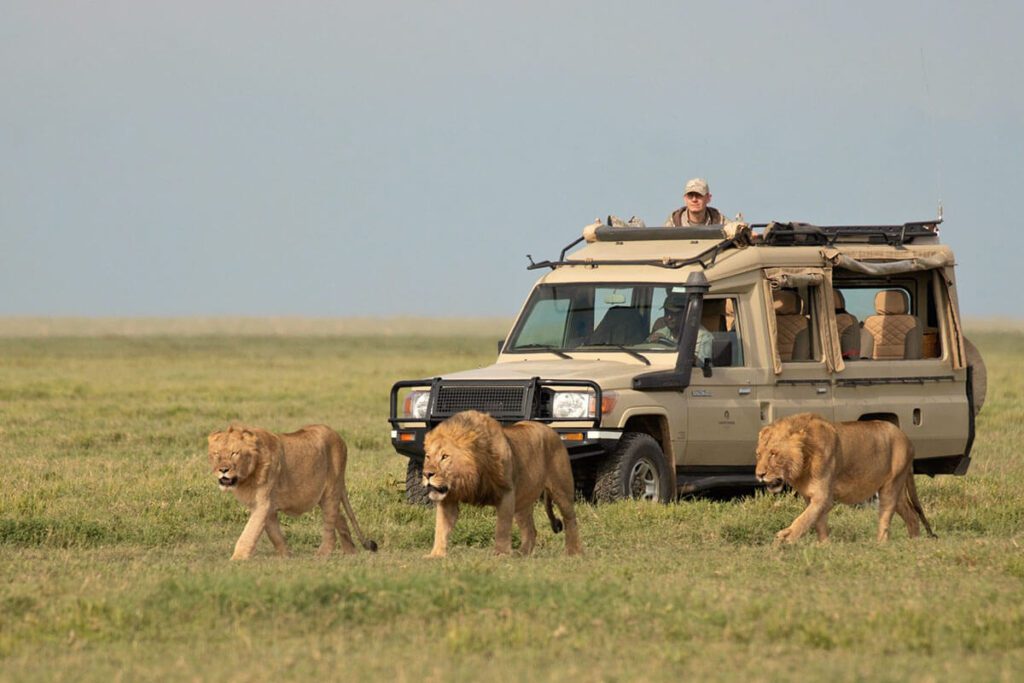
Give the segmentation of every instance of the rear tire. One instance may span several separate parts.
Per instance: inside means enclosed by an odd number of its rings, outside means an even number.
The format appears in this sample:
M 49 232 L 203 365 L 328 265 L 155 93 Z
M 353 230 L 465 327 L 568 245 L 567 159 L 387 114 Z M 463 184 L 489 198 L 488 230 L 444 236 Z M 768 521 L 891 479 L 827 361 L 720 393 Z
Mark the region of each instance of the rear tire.
M 667 461 L 656 439 L 644 433 L 626 433 L 620 440 L 616 450 L 598 466 L 594 488 L 594 500 L 599 503 L 630 499 L 667 503 L 673 500 L 675 492 L 671 490 L 672 482 Z
M 411 504 L 422 505 L 427 505 L 431 504 L 427 490 L 422 484 L 422 471 L 423 461 L 415 458 L 409 458 L 407 465 L 405 496 L 406 501 Z

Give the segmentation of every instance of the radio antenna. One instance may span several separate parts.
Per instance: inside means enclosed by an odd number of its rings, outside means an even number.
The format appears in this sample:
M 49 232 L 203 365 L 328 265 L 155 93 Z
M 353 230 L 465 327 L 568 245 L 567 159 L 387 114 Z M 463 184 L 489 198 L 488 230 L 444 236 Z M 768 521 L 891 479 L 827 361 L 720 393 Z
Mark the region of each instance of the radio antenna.
M 935 188 L 938 204 L 938 217 L 941 221 L 943 212 L 942 205 L 942 167 L 935 129 L 934 118 L 934 107 L 929 85 L 924 48 L 920 47 L 920 56 L 924 90 L 926 115 L 932 147 L 933 163 L 935 167 Z

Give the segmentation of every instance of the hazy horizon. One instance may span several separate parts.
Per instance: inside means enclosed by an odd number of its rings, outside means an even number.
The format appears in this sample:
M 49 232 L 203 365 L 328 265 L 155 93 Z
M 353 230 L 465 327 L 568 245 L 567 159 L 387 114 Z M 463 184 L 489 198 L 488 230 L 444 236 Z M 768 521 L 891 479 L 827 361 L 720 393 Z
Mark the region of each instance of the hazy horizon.
M 505 337 L 514 322 L 514 317 L 423 317 L 417 316 L 359 317 L 261 316 L 109 317 L 0 316 L 0 338 L 95 337 L 150 337 L 163 336 L 192 337 L 211 336 L 328 337 L 367 336 L 391 337 L 402 336 L 437 337 L 442 336 L 469 337 L 489 337 L 496 341 Z M 986 318 L 968 317 L 962 320 L 967 333 L 1024 333 L 1024 318 Z
M 1018 37 L 1024 14 L 1020 3 L 677 3 L 428 3 L 195 3 L 46 3 L 0 0 L 0 87 L 6 98 L 0 110 L 0 316 L 114 316 L 513 317 L 539 273 L 526 270 L 528 253 L 538 260 L 555 256 L 596 216 L 637 215 L 656 226 L 681 202 L 683 182 L 694 175 L 709 179 L 715 207 L 752 221 L 795 220 L 819 223 L 897 223 L 934 217 L 941 200 L 946 214 L 941 236 L 957 253 L 959 296 L 964 317 L 1024 318 L 1024 297 L 1006 297 L 1022 240 L 1008 205 L 1024 180 L 1024 92 L 1018 86 L 1024 51 Z

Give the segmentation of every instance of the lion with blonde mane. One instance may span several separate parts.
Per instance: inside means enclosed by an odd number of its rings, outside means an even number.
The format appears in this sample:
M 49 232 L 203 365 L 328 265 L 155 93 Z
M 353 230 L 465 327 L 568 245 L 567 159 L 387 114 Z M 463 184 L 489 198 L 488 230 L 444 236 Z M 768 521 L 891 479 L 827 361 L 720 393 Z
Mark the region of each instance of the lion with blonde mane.
M 422 482 L 436 508 L 435 538 L 430 557 L 446 556 L 449 536 L 457 521 L 460 503 L 496 507 L 495 553 L 501 554 L 511 553 L 511 526 L 514 519 L 521 532 L 520 554 L 528 555 L 532 552 L 537 536 L 532 512 L 535 503 L 544 493 L 547 514 L 554 532 L 558 533 L 564 527 L 552 510 L 552 504 L 558 507 L 564 519 L 566 553 L 572 555 L 582 552 L 573 504 L 574 484 L 568 453 L 558 434 L 545 424 L 524 421 L 505 428 L 489 415 L 473 410 L 456 414 L 428 433 L 425 439 L 425 454 Z
M 288 556 L 288 551 L 278 519 L 278 511 L 291 515 L 299 515 L 320 504 L 323 518 L 322 541 L 316 554 L 328 556 L 334 549 L 339 536 L 344 553 L 356 552 L 345 516 L 339 509 L 342 505 L 363 546 L 369 551 L 377 551 L 376 543 L 364 537 L 349 502 L 345 482 L 347 447 L 339 435 L 326 425 L 310 425 L 289 434 L 275 434 L 259 428 L 231 425 L 228 430 L 211 433 L 208 438 L 209 463 L 222 491 L 231 491 L 238 500 L 250 510 L 250 516 L 235 546 L 232 561 L 250 558 L 260 535 L 265 530 L 279 556 Z
M 920 534 L 919 521 L 923 523 L 929 535 L 935 537 L 917 495 L 913 474 L 914 448 L 909 438 L 894 424 L 879 420 L 833 423 L 813 413 L 802 413 L 778 420 L 760 430 L 757 447 L 756 476 L 773 493 L 780 492 L 787 483 L 807 501 L 807 507 L 789 526 L 776 534 L 776 542 L 794 543 L 813 525 L 821 542 L 828 539 L 827 516 L 835 501 L 851 504 L 862 503 L 878 493 L 879 522 L 877 539 L 883 542 L 888 539 L 890 522 L 895 512 L 905 521 L 910 538 Z

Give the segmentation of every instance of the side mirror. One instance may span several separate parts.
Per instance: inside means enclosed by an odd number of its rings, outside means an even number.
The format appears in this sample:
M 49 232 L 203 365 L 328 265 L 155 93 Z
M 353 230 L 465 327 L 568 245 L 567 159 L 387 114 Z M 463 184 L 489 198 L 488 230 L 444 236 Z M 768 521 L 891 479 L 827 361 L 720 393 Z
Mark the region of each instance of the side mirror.
M 505 341 L 504 339 L 499 339 L 497 342 L 497 352 L 500 354 L 502 351 Z
M 702 373 L 705 378 L 708 378 L 712 376 L 712 362 L 710 358 L 705 358 L 702 364 Z

